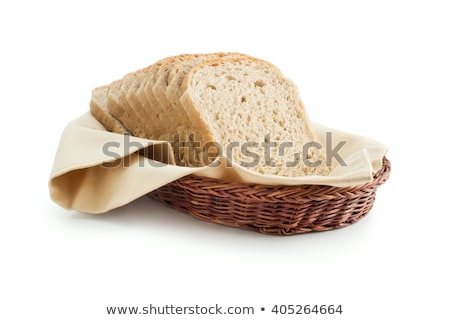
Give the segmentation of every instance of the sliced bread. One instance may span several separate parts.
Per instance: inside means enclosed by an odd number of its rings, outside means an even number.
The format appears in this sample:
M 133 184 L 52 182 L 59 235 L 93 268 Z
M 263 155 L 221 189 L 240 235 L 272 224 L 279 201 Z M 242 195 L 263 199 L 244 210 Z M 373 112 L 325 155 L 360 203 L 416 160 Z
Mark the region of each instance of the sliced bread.
M 191 59 L 195 55 L 185 54 L 166 58 L 159 67 L 155 69 L 155 74 L 152 82 L 147 82 L 145 90 L 151 91 L 151 95 L 156 99 L 157 105 L 161 114 L 161 118 L 165 125 L 162 133 L 159 138 L 162 140 L 166 140 L 173 141 L 177 126 L 181 123 L 186 123 L 186 119 L 173 109 L 165 94 L 165 90 L 167 86 L 167 79 L 169 73 L 174 64 Z
M 107 109 L 107 98 L 109 86 L 104 86 L 93 89 L 92 96 L 90 104 L 90 111 L 93 116 L 109 131 L 122 134 L 128 134 L 129 132 L 120 121 L 110 114 L 110 113 Z
M 136 78 L 136 72 L 125 75 L 121 80 L 121 85 L 119 89 L 119 93 L 120 97 L 119 102 L 122 103 L 125 109 L 129 110 L 129 116 L 134 123 L 137 129 L 136 135 L 140 137 L 145 137 L 147 133 L 146 126 L 146 114 L 143 113 L 143 110 L 138 107 L 138 105 L 132 103 L 128 98 L 128 93 L 134 82 Z
M 152 131 L 152 139 L 159 139 L 163 134 L 165 130 L 166 122 L 166 116 L 161 111 L 158 101 L 154 95 L 151 89 L 154 83 L 155 73 L 160 66 L 161 66 L 165 59 L 162 59 L 151 66 L 142 72 L 142 77 L 140 82 L 136 91 L 136 95 L 140 102 L 141 107 L 147 115 L 146 119 L 148 126 L 148 131 Z
M 112 82 L 109 86 L 107 97 L 107 108 L 111 115 L 112 115 L 127 127 L 132 135 L 137 136 L 141 136 L 143 132 L 142 128 L 140 128 L 137 115 L 134 112 L 128 105 L 127 101 L 120 91 L 120 87 L 122 86 L 123 79 Z
M 191 115 L 191 123 L 201 132 L 196 138 L 203 146 L 211 140 L 222 145 L 224 154 L 229 150 L 231 161 L 263 174 L 273 174 L 286 176 L 325 175 L 331 170 L 325 164 L 324 150 L 312 148 L 303 153 L 304 145 L 318 140 L 311 131 L 309 120 L 294 84 L 285 78 L 277 68 L 268 62 L 252 58 L 227 58 L 204 62 L 195 67 L 185 76 L 180 88 L 183 93 L 180 100 L 187 113 Z M 310 166 L 317 161 L 322 163 L 317 166 Z M 238 147 L 229 149 L 233 144 Z M 255 156 L 259 157 L 257 162 Z
M 193 55 L 188 59 L 184 59 L 179 62 L 172 64 L 171 68 L 168 68 L 167 73 L 161 77 L 163 80 L 156 84 L 154 88 L 155 93 L 159 88 L 159 95 L 164 95 L 165 103 L 174 115 L 178 115 L 177 119 L 182 119 L 175 123 L 176 127 L 171 129 L 176 132 L 180 141 L 179 145 L 182 149 L 179 153 L 179 159 L 180 165 L 200 166 L 205 164 L 201 160 L 201 149 L 196 144 L 195 137 L 200 135 L 200 129 L 192 125 L 189 114 L 180 103 L 180 98 L 182 94 L 180 87 L 184 77 L 193 67 L 205 61 L 226 58 L 249 57 L 240 53 L 221 53 L 199 54 Z M 174 145 L 175 153 L 178 146 Z
M 126 93 L 126 97 L 130 106 L 135 109 L 137 113 L 141 115 L 143 124 L 142 124 L 145 129 L 145 131 L 142 138 L 153 139 L 158 136 L 162 126 L 158 121 L 150 121 L 153 119 L 152 108 L 149 106 L 146 107 L 146 99 L 142 99 L 138 94 L 138 90 L 139 91 L 142 84 L 148 76 L 149 69 L 152 69 L 153 65 L 152 66 L 138 71 L 134 73 L 134 77 L 130 81 L 128 92 Z
M 216 53 L 197 55 L 181 55 L 163 59 L 148 67 L 127 75 L 122 79 L 105 86 L 94 89 L 91 104 L 91 112 L 110 131 L 121 133 L 129 133 L 144 138 L 171 141 L 178 165 L 198 166 L 208 164 L 210 159 L 222 151 L 229 161 L 260 173 L 288 176 L 317 175 L 327 175 L 331 168 L 325 165 L 324 149 L 317 145 L 304 149 L 310 142 L 320 142 L 312 133 L 307 115 L 294 84 L 283 76 L 280 70 L 268 62 L 237 53 Z M 213 147 L 205 150 L 205 146 Z M 178 135 L 178 140 L 173 138 Z

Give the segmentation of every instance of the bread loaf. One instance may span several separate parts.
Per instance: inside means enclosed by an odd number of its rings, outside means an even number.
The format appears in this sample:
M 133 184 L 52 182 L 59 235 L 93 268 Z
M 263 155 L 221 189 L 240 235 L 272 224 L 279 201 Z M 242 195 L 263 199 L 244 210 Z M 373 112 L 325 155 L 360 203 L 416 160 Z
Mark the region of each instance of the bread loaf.
M 216 156 L 219 152 L 228 159 L 230 164 L 237 164 L 262 174 L 272 174 L 286 176 L 327 175 L 331 168 L 326 165 L 324 149 L 317 145 L 310 148 L 303 148 L 312 142 L 319 142 L 311 130 L 308 117 L 295 85 L 283 76 L 280 70 L 268 62 L 237 53 L 215 53 L 217 54 L 183 55 L 166 58 L 146 68 L 130 74 L 108 86 L 94 89 L 91 104 L 92 114 L 109 130 L 120 133 L 128 131 L 134 135 L 145 138 L 170 141 L 174 150 L 177 165 L 199 166 L 209 164 L 209 156 Z

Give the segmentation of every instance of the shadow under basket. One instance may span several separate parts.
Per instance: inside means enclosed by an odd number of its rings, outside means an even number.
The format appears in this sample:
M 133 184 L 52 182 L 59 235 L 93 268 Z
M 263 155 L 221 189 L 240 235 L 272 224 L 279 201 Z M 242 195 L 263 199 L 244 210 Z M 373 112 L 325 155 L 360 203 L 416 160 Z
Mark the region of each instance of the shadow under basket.
M 382 167 L 374 176 L 373 181 L 360 185 L 348 187 L 337 187 L 318 185 L 286 186 L 274 186 L 244 183 L 231 183 L 215 179 L 199 177 L 190 175 L 169 183 L 150 193 L 150 197 L 180 211 L 188 213 L 202 220 L 219 224 L 260 232 L 265 234 L 288 235 L 341 228 L 355 223 L 367 214 L 373 206 L 377 188 L 388 179 L 391 166 L 389 161 L 384 157 Z

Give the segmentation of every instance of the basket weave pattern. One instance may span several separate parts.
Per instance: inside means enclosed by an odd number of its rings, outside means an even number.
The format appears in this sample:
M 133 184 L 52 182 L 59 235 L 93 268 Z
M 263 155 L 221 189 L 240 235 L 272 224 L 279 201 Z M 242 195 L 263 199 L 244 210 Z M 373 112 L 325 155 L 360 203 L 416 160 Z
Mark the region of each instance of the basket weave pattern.
M 267 234 L 288 235 L 341 228 L 357 222 L 369 212 L 373 205 L 377 188 L 388 179 L 391 166 L 389 161 L 384 157 L 382 167 L 374 176 L 373 181 L 362 185 L 347 187 L 336 187 L 317 185 L 291 186 L 272 186 L 242 183 L 230 183 L 214 179 L 192 176 L 187 176 L 172 182 L 150 193 L 150 197 L 180 211 L 188 213 L 200 219 L 210 222 L 255 231 Z

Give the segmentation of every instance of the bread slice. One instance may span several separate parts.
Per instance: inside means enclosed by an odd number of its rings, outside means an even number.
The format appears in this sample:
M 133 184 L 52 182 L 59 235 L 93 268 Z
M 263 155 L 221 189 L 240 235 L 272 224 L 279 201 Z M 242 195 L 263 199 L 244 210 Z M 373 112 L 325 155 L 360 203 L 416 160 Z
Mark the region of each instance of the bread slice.
M 133 109 L 129 107 L 128 103 L 124 96 L 121 94 L 120 89 L 122 85 L 123 79 L 112 82 L 109 86 L 107 97 L 107 108 L 111 115 L 115 118 L 119 120 L 125 127 L 129 128 L 130 133 L 135 136 L 142 136 L 143 130 L 139 125 L 138 118 Z
M 128 92 L 126 92 L 126 98 L 130 106 L 142 117 L 143 123 L 144 132 L 142 138 L 153 139 L 159 135 L 160 128 L 161 124 L 157 121 L 150 121 L 154 118 L 151 112 L 151 108 L 145 108 L 146 100 L 141 98 L 138 94 L 140 87 L 147 77 L 149 71 L 153 65 L 152 66 L 138 71 L 134 73 L 134 77 L 130 81 L 129 85 Z
M 238 144 L 237 148 L 231 148 L 229 156 L 230 160 L 251 170 L 264 174 L 271 174 L 287 176 L 326 175 L 331 169 L 325 165 L 325 157 L 323 149 L 309 149 L 307 154 L 303 154 L 303 145 L 318 140 L 312 132 L 307 115 L 294 84 L 285 78 L 277 68 L 268 62 L 252 58 L 225 58 L 205 62 L 195 67 L 185 76 L 180 88 L 183 93 L 180 99 L 181 103 L 190 117 L 193 127 L 197 128 L 198 135 L 196 138 L 203 146 L 212 141 L 222 145 L 224 154 L 230 146 Z M 307 161 L 312 162 L 321 161 L 321 165 L 315 167 L 306 165 Z M 284 144 L 283 155 L 279 147 Z M 258 155 L 258 161 L 251 155 Z M 241 149 L 246 143 L 247 149 Z M 249 146 L 250 141 L 253 145 Z
M 155 72 L 154 84 L 151 89 L 154 96 L 158 102 L 160 110 L 166 115 L 170 115 L 170 120 L 166 120 L 166 125 L 161 139 L 170 141 L 172 145 L 175 159 L 176 159 L 178 164 L 185 162 L 189 157 L 188 153 L 190 149 L 187 145 L 187 139 L 176 134 L 179 133 L 178 126 L 187 126 L 185 114 L 175 109 L 173 105 L 168 99 L 166 92 L 168 84 L 168 78 L 173 66 L 184 61 L 188 61 L 198 56 L 193 54 L 184 54 L 182 55 L 174 56 L 167 59 L 161 65 Z
M 135 124 L 136 128 L 137 128 L 136 135 L 140 137 L 145 137 L 147 132 L 146 127 L 146 114 L 142 113 L 142 109 L 138 108 L 138 105 L 132 104 L 128 97 L 128 93 L 133 83 L 136 78 L 136 72 L 125 75 L 121 80 L 121 85 L 119 89 L 119 93 L 120 97 L 119 102 L 122 103 L 125 109 L 129 110 L 129 114 L 130 118 Z
M 140 82 L 136 91 L 136 95 L 144 112 L 148 115 L 146 119 L 148 125 L 147 130 L 152 132 L 152 139 L 160 139 L 164 133 L 166 124 L 165 120 L 167 121 L 165 116 L 162 112 L 160 108 L 159 103 L 153 93 L 151 89 L 154 84 L 155 73 L 162 64 L 165 59 L 163 59 L 158 61 L 142 72 L 142 78 L 140 78 Z
M 165 94 L 168 76 L 172 67 L 178 62 L 189 60 L 196 55 L 184 54 L 181 55 L 170 57 L 163 61 L 159 68 L 155 69 L 155 75 L 152 83 L 147 83 L 146 90 L 151 91 L 153 96 L 156 100 L 161 114 L 161 118 L 165 125 L 160 139 L 172 141 L 177 131 L 177 126 L 186 122 L 185 118 L 173 109 Z
M 179 120 L 175 128 L 171 128 L 178 134 L 178 145 L 173 145 L 175 152 L 182 147 L 178 155 L 179 164 L 183 165 L 198 166 L 205 164 L 201 161 L 195 161 L 201 159 L 200 153 L 201 149 L 195 147 L 195 136 L 199 136 L 198 128 L 192 126 L 190 119 L 190 115 L 184 109 L 179 100 L 182 94 L 180 90 L 180 86 L 185 75 L 195 66 L 205 61 L 224 58 L 241 57 L 249 57 L 240 53 L 228 53 L 218 52 L 220 53 L 200 54 L 191 55 L 188 59 L 182 59 L 181 61 L 172 63 L 167 69 L 167 71 L 161 75 L 153 90 L 157 97 L 162 96 L 164 97 L 159 101 L 170 110 L 172 114 L 177 115 Z
M 104 86 L 96 88 L 92 91 L 92 96 L 90 104 L 90 110 L 92 115 L 109 131 L 122 134 L 128 134 L 129 132 L 123 125 L 122 123 L 111 115 L 107 109 L 107 98 L 109 86 Z

